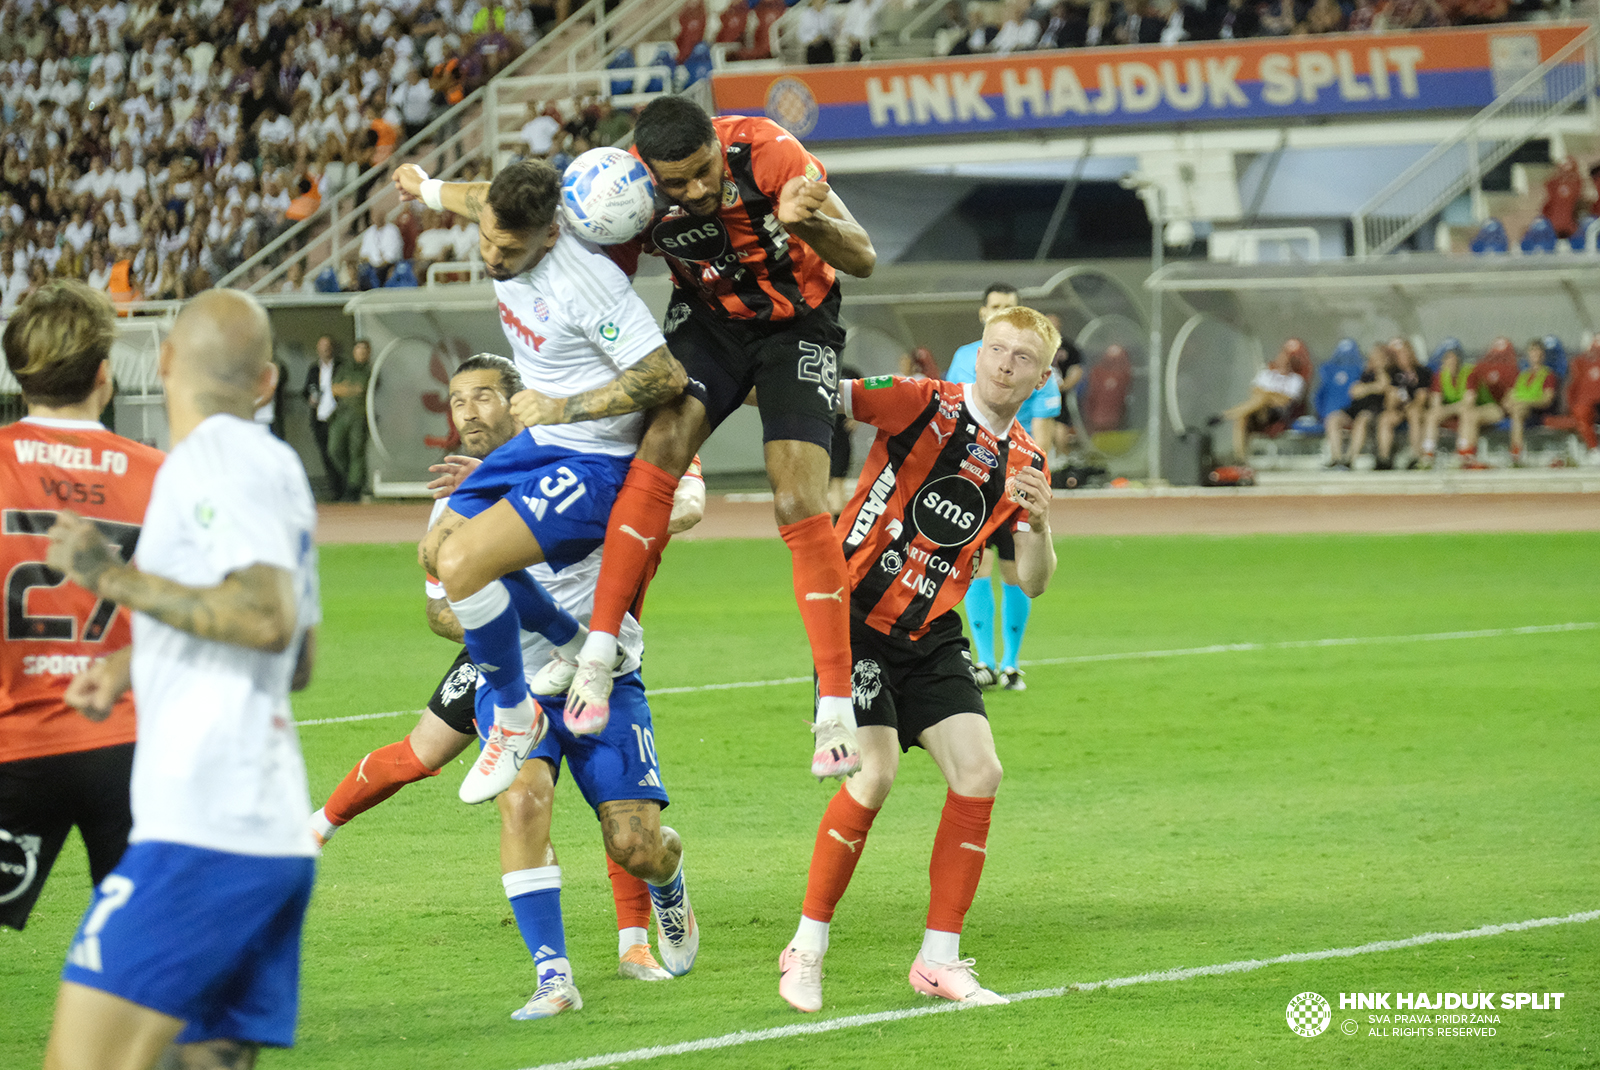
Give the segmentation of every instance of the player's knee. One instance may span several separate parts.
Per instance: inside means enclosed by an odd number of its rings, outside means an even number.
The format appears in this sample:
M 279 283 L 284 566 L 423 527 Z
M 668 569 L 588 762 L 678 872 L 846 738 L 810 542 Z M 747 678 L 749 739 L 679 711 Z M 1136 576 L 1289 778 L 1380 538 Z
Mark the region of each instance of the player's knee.
M 852 776 L 847 783 L 852 797 L 863 806 L 869 809 L 878 809 L 883 806 L 892 788 L 896 775 L 897 763 L 892 763 L 885 767 L 881 764 L 868 763 L 864 760 L 862 769 Z
M 641 829 L 628 829 L 606 834 L 605 848 L 609 857 L 631 875 L 644 879 L 657 876 L 666 850 L 660 835 L 651 835 Z
M 553 786 L 516 783 L 498 797 L 497 802 L 505 827 L 514 832 L 524 832 L 541 828 L 548 829 L 553 807 Z
M 952 777 L 950 787 L 959 795 L 981 798 L 992 797 L 997 794 L 1003 775 L 1003 769 L 996 755 L 989 754 L 975 757 L 963 762 Z
M 447 539 L 435 550 L 434 557 L 437 570 L 434 574 L 445 588 L 450 599 L 458 600 L 474 593 L 482 584 L 473 584 L 473 559 L 462 539 Z

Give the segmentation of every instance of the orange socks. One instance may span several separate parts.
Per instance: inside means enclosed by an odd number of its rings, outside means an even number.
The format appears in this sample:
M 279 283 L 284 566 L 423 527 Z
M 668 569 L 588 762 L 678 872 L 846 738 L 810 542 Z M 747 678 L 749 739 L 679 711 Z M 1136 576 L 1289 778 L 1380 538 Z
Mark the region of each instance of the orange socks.
M 828 513 L 821 513 L 778 529 L 792 554 L 795 595 L 811 648 L 818 677 L 818 696 L 850 698 L 851 693 L 851 672 L 849 586 L 848 572 L 841 545 L 833 530 Z
M 659 467 L 635 458 L 611 511 L 603 552 L 601 572 L 597 584 L 590 630 L 614 636 L 618 634 L 623 616 L 634 602 L 639 588 L 654 571 L 654 564 L 665 545 L 678 480 Z
M 955 933 L 961 932 L 965 915 L 971 906 L 982 873 L 994 799 L 962 796 L 948 790 L 936 836 L 929 867 L 931 890 L 927 929 Z
M 634 928 L 648 930 L 651 912 L 651 902 L 647 882 L 630 874 L 607 855 L 607 870 L 611 881 L 619 930 Z
M 803 906 L 803 916 L 821 922 L 830 922 L 836 907 L 848 886 L 863 849 L 865 839 L 878 811 L 861 806 L 842 784 L 827 807 L 818 831 L 808 875 L 807 890 Z
M 437 774 L 438 770 L 430 770 L 420 762 L 407 738 L 370 752 L 341 782 L 326 802 L 323 811 L 333 826 L 341 825 L 392 796 L 403 786 Z

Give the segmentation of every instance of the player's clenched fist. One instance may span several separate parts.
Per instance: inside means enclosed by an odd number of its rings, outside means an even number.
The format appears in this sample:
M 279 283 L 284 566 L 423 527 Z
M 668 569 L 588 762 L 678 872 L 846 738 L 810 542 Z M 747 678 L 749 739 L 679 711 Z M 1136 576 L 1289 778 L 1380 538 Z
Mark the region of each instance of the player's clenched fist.
M 415 164 L 404 164 L 397 168 L 393 175 L 393 182 L 402 202 L 421 199 L 421 184 L 428 178 L 427 173 Z
M 830 195 L 831 188 L 827 182 L 808 178 L 802 175 L 790 179 L 781 189 L 777 213 L 780 223 L 790 224 L 807 222 L 818 212 Z
M 1010 497 L 1027 508 L 1029 525 L 1037 530 L 1047 524 L 1049 507 L 1053 494 L 1048 480 L 1039 469 L 1029 467 L 1019 470 L 1010 487 Z

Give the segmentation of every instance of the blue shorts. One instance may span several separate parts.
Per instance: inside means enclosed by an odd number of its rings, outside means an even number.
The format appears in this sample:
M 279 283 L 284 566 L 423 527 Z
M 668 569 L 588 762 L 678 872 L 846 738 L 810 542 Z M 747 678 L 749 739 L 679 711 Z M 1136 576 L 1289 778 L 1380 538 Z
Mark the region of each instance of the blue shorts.
M 587 803 L 597 811 L 600 803 L 624 800 L 655 800 L 665 810 L 670 801 L 662 785 L 654 741 L 651 715 L 640 675 L 636 671 L 614 680 L 607 728 L 597 735 L 573 735 L 563 721 L 564 697 L 536 697 L 550 726 L 548 732 L 529 756 L 549 761 L 558 779 L 563 757 Z M 493 690 L 482 686 L 477 691 L 477 720 L 481 736 L 493 722 Z
M 549 566 L 556 572 L 585 558 L 603 543 L 611 508 L 633 458 L 575 452 L 567 448 L 541 445 L 525 432 L 493 451 L 450 496 L 450 510 L 471 519 L 501 500 L 509 502 L 521 516 L 538 543 Z
M 315 861 L 308 857 L 265 857 L 234 854 L 170 843 L 148 841 L 131 844 L 114 870 L 102 881 L 70 947 L 61 979 L 115 995 L 187 1023 L 176 1043 L 226 1039 L 282 1047 L 292 1046 L 297 1018 L 301 930 L 314 879 Z

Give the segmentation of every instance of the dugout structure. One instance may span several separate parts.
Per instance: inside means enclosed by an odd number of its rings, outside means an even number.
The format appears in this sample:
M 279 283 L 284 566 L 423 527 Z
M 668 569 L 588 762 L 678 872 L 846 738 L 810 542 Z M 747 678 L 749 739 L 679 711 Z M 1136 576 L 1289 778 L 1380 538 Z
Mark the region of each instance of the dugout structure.
M 1481 355 L 1498 336 L 1509 337 L 1520 351 L 1529 338 L 1555 334 L 1572 354 L 1582 349 L 1594 335 L 1600 310 L 1600 260 L 1580 254 L 1467 258 L 1430 254 L 1397 256 L 1379 260 L 1247 265 L 1186 261 L 1169 264 L 1151 275 L 1145 284 L 1154 296 L 1171 298 L 1169 313 L 1177 323 L 1165 356 L 1162 417 L 1173 434 L 1204 428 L 1207 419 L 1247 396 L 1252 376 L 1289 336 L 1304 339 L 1316 365 L 1327 359 L 1339 339 L 1350 336 L 1363 346 L 1399 335 L 1411 339 L 1423 361 L 1445 337 L 1459 337 L 1471 359 Z

